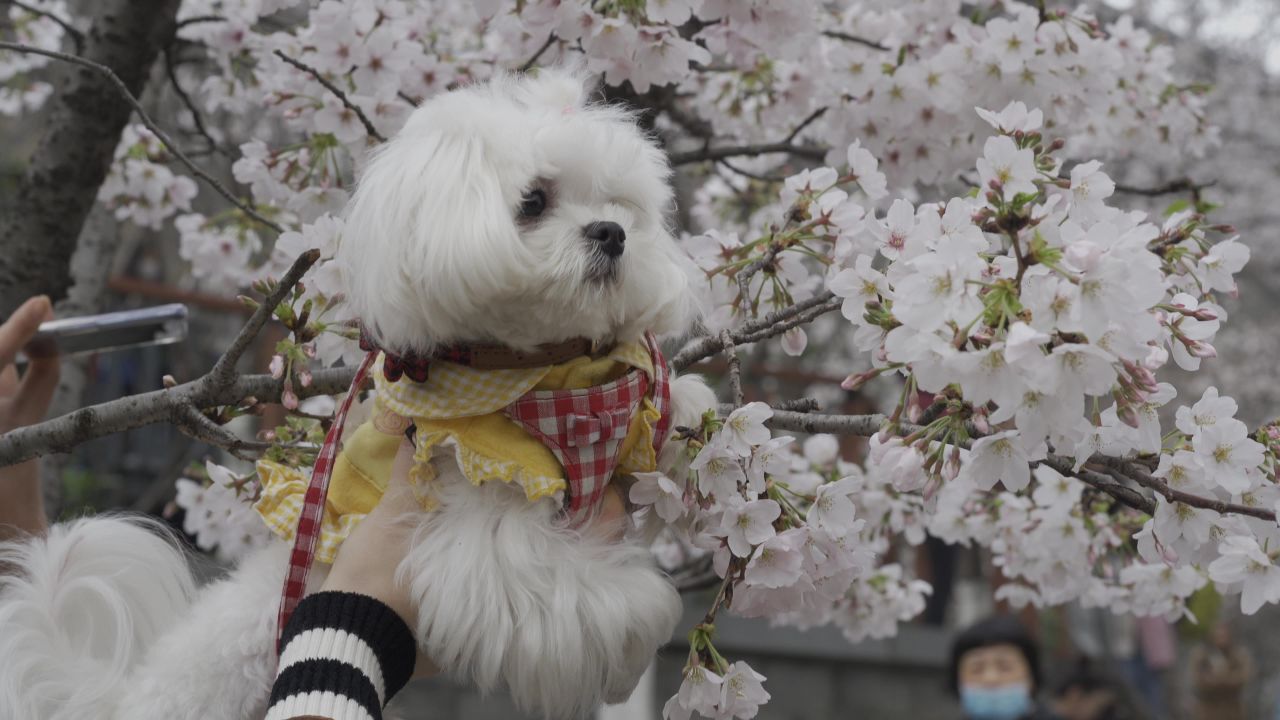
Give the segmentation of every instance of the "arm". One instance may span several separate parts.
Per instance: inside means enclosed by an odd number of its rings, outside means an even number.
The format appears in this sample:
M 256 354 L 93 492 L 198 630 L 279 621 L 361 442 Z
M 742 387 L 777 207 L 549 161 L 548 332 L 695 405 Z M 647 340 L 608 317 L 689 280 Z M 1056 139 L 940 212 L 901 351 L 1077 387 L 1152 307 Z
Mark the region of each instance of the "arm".
M 52 319 L 53 313 L 49 298 L 42 296 L 27 300 L 0 327 L 0 434 L 44 419 L 59 378 L 59 358 L 32 359 L 21 379 L 13 363 L 16 354 L 35 333 L 42 322 Z M 10 540 L 21 535 L 42 533 L 47 527 L 39 482 L 38 461 L 34 459 L 0 469 L 0 541 Z
M 280 659 L 266 720 L 351 720 L 368 717 L 381 720 L 383 706 L 406 684 L 417 667 L 421 675 L 435 672 L 428 661 L 418 657 L 416 639 L 411 628 L 417 617 L 406 590 L 394 580 L 398 563 L 408 550 L 414 525 L 402 521 L 420 513 L 406 480 L 414 449 L 406 440 L 397 454 L 386 494 L 372 512 L 354 528 L 341 547 L 334 564 L 319 592 L 301 601 L 282 634 Z

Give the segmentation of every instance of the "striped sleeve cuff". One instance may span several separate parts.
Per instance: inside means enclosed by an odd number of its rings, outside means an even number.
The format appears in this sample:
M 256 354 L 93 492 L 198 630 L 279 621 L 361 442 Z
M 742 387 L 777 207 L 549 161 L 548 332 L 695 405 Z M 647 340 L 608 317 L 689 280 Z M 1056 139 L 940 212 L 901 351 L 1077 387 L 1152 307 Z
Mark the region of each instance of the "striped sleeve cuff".
M 407 682 L 413 671 L 416 655 L 416 642 L 407 624 L 390 608 L 372 597 L 349 592 L 321 592 L 303 599 L 292 615 L 281 638 L 279 667 L 265 720 L 283 720 L 313 716 L 342 720 L 382 720 L 381 709 Z

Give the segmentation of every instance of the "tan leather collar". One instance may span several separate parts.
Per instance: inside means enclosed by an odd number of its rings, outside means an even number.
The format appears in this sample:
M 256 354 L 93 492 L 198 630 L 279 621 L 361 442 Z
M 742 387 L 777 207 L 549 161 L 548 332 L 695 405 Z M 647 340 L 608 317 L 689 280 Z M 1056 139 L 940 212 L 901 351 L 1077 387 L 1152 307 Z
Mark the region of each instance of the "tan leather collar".
M 586 338 L 573 338 L 556 343 L 543 344 L 530 351 L 521 351 L 496 343 L 457 344 L 438 348 L 430 355 L 424 356 L 415 353 L 397 354 L 379 347 L 366 330 L 361 326 L 359 343 L 362 351 L 383 353 L 383 374 L 388 381 L 395 382 L 405 375 L 415 382 L 426 382 L 433 362 L 449 362 L 484 370 L 536 368 L 563 363 L 582 356 L 599 357 L 609 352 L 615 343 L 599 343 Z
M 573 338 L 561 342 L 540 345 L 532 351 L 522 351 L 498 344 L 471 343 L 457 347 L 467 355 L 463 363 L 475 369 L 521 369 L 541 367 L 563 363 L 581 356 L 597 356 L 608 351 L 612 345 L 602 345 L 586 338 Z M 447 357 L 441 359 L 451 360 Z

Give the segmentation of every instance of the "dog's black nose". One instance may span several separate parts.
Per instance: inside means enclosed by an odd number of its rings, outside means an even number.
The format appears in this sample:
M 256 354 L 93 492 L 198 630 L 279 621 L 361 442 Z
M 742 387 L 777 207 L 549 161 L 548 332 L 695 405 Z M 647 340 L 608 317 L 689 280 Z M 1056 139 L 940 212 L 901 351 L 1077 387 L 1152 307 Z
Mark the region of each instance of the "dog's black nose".
M 593 222 L 584 229 L 585 238 L 597 242 L 601 252 L 611 258 L 616 258 L 623 253 L 625 244 L 625 232 L 621 226 L 614 222 Z

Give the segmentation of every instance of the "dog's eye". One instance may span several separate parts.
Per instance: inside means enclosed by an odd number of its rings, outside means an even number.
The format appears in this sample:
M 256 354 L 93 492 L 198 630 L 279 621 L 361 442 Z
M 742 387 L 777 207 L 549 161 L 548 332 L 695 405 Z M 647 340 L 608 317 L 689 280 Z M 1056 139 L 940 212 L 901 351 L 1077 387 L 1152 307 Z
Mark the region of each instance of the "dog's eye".
M 523 196 L 519 210 L 519 213 L 522 218 L 536 218 L 542 215 L 546 208 L 547 204 L 547 200 L 546 193 L 540 189 L 535 189 L 530 191 Z

